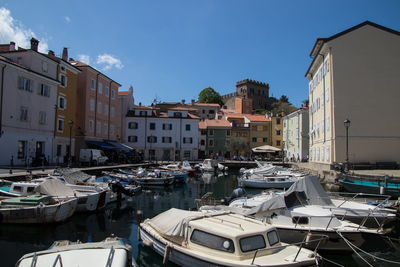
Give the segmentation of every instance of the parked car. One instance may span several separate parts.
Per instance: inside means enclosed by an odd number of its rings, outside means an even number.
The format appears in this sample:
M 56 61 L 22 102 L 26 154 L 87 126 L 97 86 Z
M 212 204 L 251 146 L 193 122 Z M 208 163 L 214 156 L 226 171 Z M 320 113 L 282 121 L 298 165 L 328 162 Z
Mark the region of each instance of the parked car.
M 94 149 L 81 149 L 80 152 L 79 160 L 81 163 L 94 164 L 96 165 L 103 164 L 107 162 L 108 158 L 104 153 L 102 150 Z

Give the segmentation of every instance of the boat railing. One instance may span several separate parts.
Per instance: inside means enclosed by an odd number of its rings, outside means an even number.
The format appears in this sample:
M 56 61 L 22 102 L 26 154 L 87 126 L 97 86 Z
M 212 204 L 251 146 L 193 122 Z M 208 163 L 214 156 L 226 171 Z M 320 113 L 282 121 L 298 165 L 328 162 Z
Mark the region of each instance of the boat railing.
M 215 217 L 207 217 L 211 220 L 216 220 L 222 223 L 227 223 L 232 225 L 238 228 L 243 231 L 244 231 L 244 230 L 241 224 L 239 223 L 233 222 L 226 219 L 219 218 Z
M 309 239 L 311 235 L 307 234 L 304 238 L 303 241 L 290 244 L 283 245 L 270 247 L 267 248 L 257 249 L 254 254 L 252 260 L 251 265 L 253 265 L 258 253 L 264 251 L 280 249 L 292 246 L 298 246 L 298 250 L 295 257 L 294 256 L 293 262 L 295 262 L 300 252 L 304 245 L 307 245 L 311 243 L 317 243 L 317 244 L 314 250 L 314 254 L 317 251 L 321 242 L 330 238 L 326 235 L 314 235 L 314 234 L 311 236 L 317 236 L 321 238 L 310 240 L 306 240 Z
M 114 246 L 112 246 L 110 250 L 110 253 L 109 253 L 106 265 L 106 267 L 111 267 L 112 265 L 113 260 L 115 252 Z

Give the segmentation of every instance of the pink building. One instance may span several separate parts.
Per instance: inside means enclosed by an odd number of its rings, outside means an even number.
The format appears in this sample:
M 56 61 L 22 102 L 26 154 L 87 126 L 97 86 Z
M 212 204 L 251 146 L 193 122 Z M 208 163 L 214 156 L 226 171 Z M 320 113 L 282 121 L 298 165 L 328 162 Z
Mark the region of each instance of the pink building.
M 76 117 L 76 140 L 77 156 L 79 153 L 79 149 L 88 147 L 91 144 L 100 144 L 104 141 L 114 141 L 121 142 L 121 128 L 120 111 L 118 99 L 118 90 L 121 85 L 92 67 L 82 62 L 70 60 L 70 63 L 81 70 L 78 76 L 78 87 Z

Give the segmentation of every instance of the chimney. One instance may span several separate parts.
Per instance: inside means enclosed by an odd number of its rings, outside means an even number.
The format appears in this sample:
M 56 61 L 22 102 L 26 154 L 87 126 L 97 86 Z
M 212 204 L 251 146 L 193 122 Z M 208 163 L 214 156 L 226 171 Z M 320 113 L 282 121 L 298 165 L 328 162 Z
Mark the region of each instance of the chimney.
M 143 103 L 139 102 L 139 106 L 143 105 L 141 104 Z
M 195 100 L 193 98 L 191 101 L 192 106 L 193 105 L 195 104 Z
M 185 100 L 184 99 L 181 101 L 182 105 L 186 104 L 185 103 Z
M 67 61 L 68 61 L 68 50 L 65 46 L 63 49 L 62 56 L 62 60 Z
M 53 50 L 49 50 L 48 53 L 49 56 L 55 56 L 55 54 Z
M 9 47 L 9 51 L 15 51 L 15 42 L 11 41 Z
M 30 41 L 31 43 L 31 49 L 37 52 L 38 50 L 39 41 L 33 37 L 32 37 Z

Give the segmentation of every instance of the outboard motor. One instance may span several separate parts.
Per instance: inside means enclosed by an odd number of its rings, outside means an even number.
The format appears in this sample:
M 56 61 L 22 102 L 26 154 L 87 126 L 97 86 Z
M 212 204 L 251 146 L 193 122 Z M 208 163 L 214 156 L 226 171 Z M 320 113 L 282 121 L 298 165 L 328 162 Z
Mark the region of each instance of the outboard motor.
M 222 200 L 222 204 L 227 205 L 233 200 L 237 198 L 244 197 L 248 194 L 247 193 L 243 188 L 237 188 L 233 190 L 230 197 L 226 197 Z

